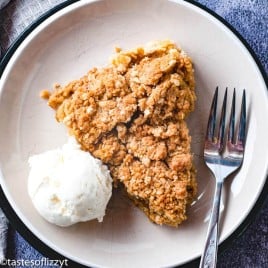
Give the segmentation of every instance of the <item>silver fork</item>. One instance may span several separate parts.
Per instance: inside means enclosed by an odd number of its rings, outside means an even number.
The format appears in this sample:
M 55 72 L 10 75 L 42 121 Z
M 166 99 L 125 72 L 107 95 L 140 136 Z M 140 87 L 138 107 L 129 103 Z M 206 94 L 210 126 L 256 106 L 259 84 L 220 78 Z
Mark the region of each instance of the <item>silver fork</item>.
M 224 140 L 226 110 L 227 96 L 227 87 L 226 89 L 223 101 L 221 114 L 220 118 L 218 134 L 215 133 L 218 92 L 218 88 L 217 86 L 213 99 L 210 111 L 205 141 L 204 158 L 207 165 L 214 175 L 216 181 L 216 185 L 207 236 L 204 251 L 201 258 L 200 268 L 204 267 L 209 268 L 216 267 L 219 231 L 219 214 L 221 195 L 223 184 L 226 178 L 240 167 L 243 161 L 246 133 L 246 98 L 245 89 L 243 92 L 240 117 L 237 135 L 235 135 L 235 110 L 236 94 L 234 89 L 233 95 L 231 111 L 226 144 Z

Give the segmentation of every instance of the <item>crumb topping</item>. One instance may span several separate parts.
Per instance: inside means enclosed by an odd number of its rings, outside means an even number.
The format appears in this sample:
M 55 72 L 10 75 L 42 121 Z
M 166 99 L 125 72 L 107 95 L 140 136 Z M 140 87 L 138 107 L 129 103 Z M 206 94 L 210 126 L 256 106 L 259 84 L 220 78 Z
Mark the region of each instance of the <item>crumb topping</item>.
M 51 93 L 46 91 L 40 95 L 47 99 L 49 106 L 56 110 L 56 119 L 66 125 L 70 134 L 74 135 L 84 150 L 88 151 L 109 166 L 114 182 L 123 184 L 129 196 L 137 206 L 143 210 L 150 220 L 158 224 L 164 224 L 176 226 L 186 219 L 186 207 L 196 194 L 196 183 L 190 148 L 191 139 L 184 119 L 193 110 L 196 97 L 194 89 L 195 84 L 191 59 L 179 48 L 172 42 L 167 40 L 154 42 L 132 50 L 124 51 L 118 48 L 109 65 L 103 68 L 93 68 L 84 76 L 64 86 L 56 85 Z

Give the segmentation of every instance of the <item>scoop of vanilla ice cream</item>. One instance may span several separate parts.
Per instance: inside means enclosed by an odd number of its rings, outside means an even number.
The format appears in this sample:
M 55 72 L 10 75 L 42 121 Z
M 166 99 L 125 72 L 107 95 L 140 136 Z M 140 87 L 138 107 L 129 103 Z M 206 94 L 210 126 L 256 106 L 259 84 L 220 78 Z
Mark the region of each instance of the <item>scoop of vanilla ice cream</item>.
M 32 156 L 29 159 L 30 171 L 28 181 L 28 191 L 34 205 L 37 210 L 45 219 L 54 224 L 61 226 L 68 226 L 78 222 L 88 221 L 97 218 L 100 223 L 103 219 L 107 204 L 112 194 L 112 179 L 108 169 L 100 160 L 96 159 L 87 152 L 81 150 L 74 138 L 70 138 L 68 142 L 60 149 L 56 149 Z

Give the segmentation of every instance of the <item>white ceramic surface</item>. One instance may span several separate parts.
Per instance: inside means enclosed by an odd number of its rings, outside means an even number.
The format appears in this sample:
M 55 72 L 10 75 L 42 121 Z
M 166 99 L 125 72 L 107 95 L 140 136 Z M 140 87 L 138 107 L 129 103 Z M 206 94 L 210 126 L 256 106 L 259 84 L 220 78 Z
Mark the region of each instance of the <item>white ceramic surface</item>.
M 262 77 L 252 57 L 234 34 L 212 16 L 197 7 L 183 1 L 149 0 L 130 1 L 118 0 L 110 1 L 80 1 L 67 7 L 53 15 L 39 26 L 27 37 L 14 54 L 3 73 L 0 84 L 0 141 L 1 185 L 12 207 L 30 230 L 50 247 L 69 258 L 86 265 L 102 267 L 147 267 L 165 267 L 185 263 L 200 255 L 204 244 L 207 227 L 210 204 L 215 183 L 201 158 L 204 135 L 210 103 L 215 87 L 219 86 L 221 96 L 226 86 L 237 89 L 238 103 L 242 89 L 246 88 L 248 101 L 247 110 L 249 116 L 248 137 L 243 167 L 235 178 L 228 179 L 224 190 L 222 212 L 221 241 L 227 238 L 239 225 L 247 215 L 257 199 L 266 179 L 268 156 L 267 122 L 268 112 L 267 90 Z M 27 178 L 29 171 L 27 160 L 30 155 L 61 146 L 67 139 L 66 129 L 55 121 L 53 112 L 39 96 L 39 91 L 45 88 L 50 88 L 54 82 L 65 83 L 81 76 L 91 67 L 105 65 L 115 46 L 128 49 L 152 40 L 168 38 L 174 40 L 192 57 L 195 66 L 197 101 L 196 110 L 188 119 L 193 141 L 199 188 L 198 197 L 189 210 L 189 219 L 177 229 L 153 224 L 124 197 L 117 193 L 114 194 L 103 223 L 94 221 L 65 228 L 56 227 L 43 220 L 36 212 L 27 193 Z

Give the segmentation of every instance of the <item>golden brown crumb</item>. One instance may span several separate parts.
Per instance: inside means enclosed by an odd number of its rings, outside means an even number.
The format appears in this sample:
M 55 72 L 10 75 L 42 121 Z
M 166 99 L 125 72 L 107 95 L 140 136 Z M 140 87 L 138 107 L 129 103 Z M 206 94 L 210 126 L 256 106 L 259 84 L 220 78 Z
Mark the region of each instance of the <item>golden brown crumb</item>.
M 44 99 L 49 99 L 50 95 L 51 95 L 50 91 L 45 89 L 46 90 L 42 90 L 40 93 L 40 97 Z
M 165 224 L 176 226 L 186 219 L 186 210 L 187 206 L 195 196 L 197 187 L 190 149 L 190 138 L 188 129 L 184 119 L 194 109 L 195 95 L 194 89 L 195 85 L 191 60 L 186 54 L 173 43 L 169 41 L 160 41 L 128 51 L 123 51 L 119 48 L 107 67 L 98 69 L 94 68 L 81 78 L 63 87 L 57 85 L 48 100 L 49 105 L 56 110 L 56 119 L 68 127 L 70 134 L 74 135 L 84 150 L 88 151 L 108 165 L 115 182 L 122 182 L 129 196 L 137 206 L 141 208 L 152 221 L 158 224 Z
M 122 49 L 121 48 L 116 46 L 115 48 L 115 52 L 118 53 L 122 51 Z

